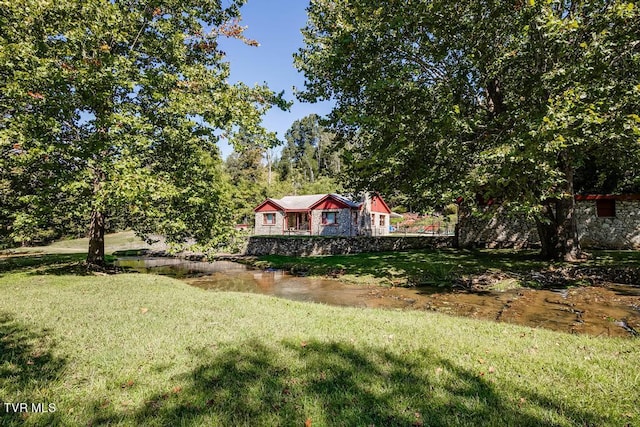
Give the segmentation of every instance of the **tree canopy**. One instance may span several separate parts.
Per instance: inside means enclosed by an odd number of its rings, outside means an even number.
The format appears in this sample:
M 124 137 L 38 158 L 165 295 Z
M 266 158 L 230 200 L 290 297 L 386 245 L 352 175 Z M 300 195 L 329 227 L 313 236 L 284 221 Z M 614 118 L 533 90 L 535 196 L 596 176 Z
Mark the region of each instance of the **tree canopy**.
M 274 104 L 287 107 L 281 98 L 264 86 L 251 87 L 228 83 L 229 67 L 217 45 L 220 37 L 237 38 L 252 46 L 257 43 L 244 37 L 239 21 L 239 9 L 245 0 L 231 0 L 223 8 L 217 0 L 160 0 L 152 2 L 133 0 L 26 0 L 22 2 L 0 1 L 0 171 L 0 195 L 12 208 L 2 209 L 0 226 L 17 239 L 24 228 L 36 228 L 53 217 L 64 227 L 65 219 L 76 218 L 75 224 L 89 226 L 90 244 L 88 262 L 100 264 L 104 259 L 103 231 L 109 218 L 117 217 L 143 235 L 159 233 L 172 242 L 183 243 L 189 241 L 212 247 L 224 240 L 231 225 L 230 187 L 223 173 L 217 142 L 222 137 L 231 138 L 238 129 L 255 134 L 265 134 L 259 125 L 263 113 Z
M 282 179 L 289 179 L 293 181 L 295 186 L 299 187 L 304 183 L 311 184 L 322 177 L 331 178 L 336 178 L 341 171 L 341 150 L 334 139 L 334 135 L 328 131 L 320 122 L 320 117 L 314 113 L 293 122 L 285 135 L 286 142 L 277 165 Z
M 329 193 L 340 191 L 341 150 L 331 134 L 321 125 L 319 116 L 312 114 L 301 119 L 295 120 L 285 134 L 286 141 L 278 157 L 274 154 L 274 147 L 283 143 L 271 135 L 258 135 L 241 132 L 237 135 L 237 149 L 226 159 L 225 168 L 232 185 L 234 219 L 236 223 L 253 222 L 254 208 L 268 197 L 279 198 L 287 195 Z
M 306 89 L 301 96 L 307 100 L 335 98 L 337 105 L 331 115 L 332 129 L 352 144 L 348 165 L 358 187 L 379 190 L 400 189 L 422 203 L 445 203 L 459 196 L 470 202 L 479 196 L 498 200 L 511 211 L 523 213 L 536 220 L 545 257 L 574 259 L 580 255 L 574 213 L 575 185 L 621 191 L 638 187 L 640 154 L 640 8 L 626 1 L 532 0 L 511 2 L 422 0 L 388 1 L 351 0 L 347 2 L 313 0 L 309 8 L 309 23 L 303 31 L 306 45 L 295 57 L 296 66 L 306 75 Z M 597 169 L 596 177 L 587 178 L 590 166 Z

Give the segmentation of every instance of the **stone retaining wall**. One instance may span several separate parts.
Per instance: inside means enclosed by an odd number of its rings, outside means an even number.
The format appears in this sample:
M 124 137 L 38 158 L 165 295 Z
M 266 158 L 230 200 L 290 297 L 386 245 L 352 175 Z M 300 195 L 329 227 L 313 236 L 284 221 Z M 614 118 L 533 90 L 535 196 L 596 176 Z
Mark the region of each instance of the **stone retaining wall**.
M 377 252 L 385 252 L 403 250 L 453 247 L 456 238 L 452 236 L 423 236 L 415 237 L 411 236 L 353 237 L 275 237 L 251 236 L 244 255 L 274 255 L 297 256 L 329 255 Z
M 616 212 L 615 217 L 597 217 L 596 212 L 596 201 L 577 201 L 576 206 L 576 216 L 579 240 L 583 248 L 618 249 L 640 249 L 640 201 L 616 201 Z M 540 239 L 534 222 L 522 216 L 508 216 L 501 207 L 494 207 L 491 217 L 475 217 L 461 210 L 459 222 L 459 247 L 522 248 L 540 247 Z

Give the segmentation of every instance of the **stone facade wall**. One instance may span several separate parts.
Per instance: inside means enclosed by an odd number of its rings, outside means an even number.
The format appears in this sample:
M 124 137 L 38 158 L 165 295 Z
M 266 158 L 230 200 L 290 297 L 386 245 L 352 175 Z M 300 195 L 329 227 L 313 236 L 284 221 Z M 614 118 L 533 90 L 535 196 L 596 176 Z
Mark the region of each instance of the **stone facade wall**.
M 311 221 L 312 235 L 323 236 L 353 236 L 357 235 L 357 224 L 353 224 L 351 217 L 351 209 L 341 209 L 339 210 L 324 210 L 326 211 L 316 210 L 312 211 L 312 217 Z M 322 225 L 322 212 L 337 212 L 337 224 Z
M 459 212 L 458 233 L 459 247 L 514 248 L 521 249 L 540 246 L 540 242 L 537 230 L 534 222 L 522 216 L 508 216 L 501 207 L 497 207 L 489 218 L 485 216 L 474 216 L 462 209 Z
M 578 227 L 578 234 L 582 248 L 621 249 L 640 249 L 640 201 L 616 201 L 616 216 L 610 218 L 596 217 L 596 201 L 577 201 L 576 206 L 576 216 Z M 458 228 L 459 247 L 518 248 L 540 247 L 539 236 L 534 222 L 521 216 L 509 217 L 499 206 L 490 218 L 472 216 L 461 211 Z
M 368 231 L 370 232 L 372 236 L 384 236 L 389 235 L 390 215 L 383 213 L 375 212 L 370 215 L 373 215 L 371 227 Z M 380 225 L 380 219 L 381 215 L 385 217 L 385 225 L 383 226 Z
M 586 248 L 636 249 L 640 249 L 640 201 L 622 201 L 618 200 L 615 205 L 616 213 L 616 217 L 597 217 L 596 212 L 596 201 L 581 201 L 577 203 L 579 209 L 577 209 L 578 232 L 581 245 Z
M 435 237 L 427 236 L 415 237 L 395 236 L 373 237 L 290 237 L 279 237 L 251 236 L 244 254 L 249 255 L 269 255 L 304 256 L 345 254 L 379 252 L 385 252 L 403 250 L 454 247 L 455 237 Z
M 352 211 L 349 209 L 336 209 L 334 210 L 316 210 L 312 211 L 311 224 L 311 235 L 324 236 L 354 236 L 358 235 L 358 222 L 353 223 L 351 215 Z M 264 225 L 263 215 L 268 212 L 257 212 L 255 215 L 255 222 L 254 235 L 258 236 L 283 235 L 310 235 L 309 230 L 302 230 L 289 232 L 284 226 L 285 216 L 283 212 L 277 210 L 276 215 L 276 221 L 275 225 Z M 322 212 L 337 212 L 337 224 L 322 224 Z
M 255 215 L 255 223 L 254 234 L 259 235 L 283 235 L 283 225 L 284 217 L 283 212 L 279 211 L 277 212 L 272 212 L 276 214 L 275 225 L 268 225 L 264 224 L 264 214 L 268 212 L 257 212 Z

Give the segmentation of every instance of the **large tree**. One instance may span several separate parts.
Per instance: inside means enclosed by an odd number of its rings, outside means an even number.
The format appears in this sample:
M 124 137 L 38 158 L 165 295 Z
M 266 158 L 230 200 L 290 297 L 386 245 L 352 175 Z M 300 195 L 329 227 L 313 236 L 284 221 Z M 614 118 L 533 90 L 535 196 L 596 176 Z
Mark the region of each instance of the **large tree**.
M 218 0 L 29 0 L 0 2 L 0 142 L 3 198 L 9 194 L 19 210 L 1 221 L 14 230 L 23 222 L 35 226 L 52 216 L 61 218 L 71 215 L 83 219 L 89 226 L 89 264 L 104 263 L 104 231 L 110 216 L 117 215 L 143 235 L 159 232 L 171 242 L 196 242 L 212 246 L 225 237 L 231 216 L 229 184 L 225 181 L 216 141 L 221 137 L 230 137 L 238 127 L 255 134 L 263 132 L 259 127 L 261 114 L 273 104 L 285 105 L 267 87 L 228 83 L 229 67 L 217 45 L 220 37 L 233 37 L 252 45 L 256 43 L 243 37 L 243 28 L 239 24 L 239 8 L 245 0 L 229 0 L 224 8 Z
M 640 85 L 640 9 L 632 3 L 621 1 L 493 1 L 473 0 L 458 2 L 439 0 L 381 1 L 355 0 L 344 2 L 313 0 L 310 5 L 308 26 L 303 30 L 306 45 L 294 59 L 307 78 L 304 100 L 334 98 L 337 104 L 331 116 L 334 129 L 352 144 L 349 164 L 357 186 L 382 190 L 399 188 L 425 203 L 445 202 L 461 195 L 469 202 L 479 196 L 499 200 L 509 211 L 524 213 L 536 221 L 545 257 L 572 259 L 581 256 L 574 213 L 575 174 L 584 176 L 585 167 L 596 160 L 602 173 L 615 169 L 621 185 L 637 185 L 640 156 Z
M 234 219 L 236 223 L 246 223 L 252 221 L 254 213 L 253 209 L 268 197 L 273 196 L 271 192 L 276 180 L 272 171 L 271 149 L 278 144 L 275 134 L 265 135 L 254 135 L 241 132 L 237 135 L 234 145 L 238 148 L 225 160 L 225 169 L 230 178 L 233 189 L 233 201 Z
M 341 150 L 335 140 L 334 135 L 325 128 L 321 123 L 320 117 L 316 114 L 311 114 L 293 122 L 291 126 L 285 133 L 286 142 L 277 165 L 278 170 L 282 179 L 293 181 L 295 186 L 301 187 L 307 184 L 312 184 L 322 177 L 336 179 L 341 171 Z

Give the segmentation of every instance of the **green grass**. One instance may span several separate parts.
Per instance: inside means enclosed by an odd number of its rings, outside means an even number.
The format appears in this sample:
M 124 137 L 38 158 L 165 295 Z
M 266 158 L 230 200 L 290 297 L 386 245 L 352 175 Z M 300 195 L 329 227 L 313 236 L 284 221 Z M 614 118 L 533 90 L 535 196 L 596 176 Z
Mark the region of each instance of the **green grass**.
M 640 348 L 634 340 L 593 338 L 424 312 L 410 312 L 336 307 L 290 301 L 257 295 L 204 291 L 165 277 L 148 275 L 80 276 L 51 274 L 43 267 L 37 271 L 7 272 L 0 277 L 0 400 L 7 402 L 54 403 L 55 413 L 18 415 L 0 412 L 0 425 L 48 425 L 251 426 L 302 425 L 310 419 L 313 426 L 338 425 L 409 426 L 413 425 L 574 426 L 619 426 L 640 424 L 637 363 Z
M 23 247 L 0 251 L 0 253 L 11 254 L 30 254 L 37 253 L 60 254 L 66 254 L 87 253 L 89 245 L 89 238 L 61 240 L 53 243 L 47 246 Z M 105 235 L 105 253 L 112 253 L 118 251 L 122 251 L 152 248 L 135 234 L 132 230 Z
M 283 269 L 315 276 L 331 275 L 336 276 L 347 282 L 373 284 L 390 285 L 422 284 L 450 286 L 453 278 L 491 271 L 499 271 L 519 274 L 536 270 L 570 265 L 566 263 L 542 261 L 538 256 L 538 251 L 494 250 L 485 249 L 480 250 L 439 249 L 441 250 L 422 250 L 344 255 L 302 257 L 292 257 L 273 255 L 259 257 L 258 266 Z M 640 251 L 596 251 L 592 260 L 580 264 L 579 267 L 640 267 Z

